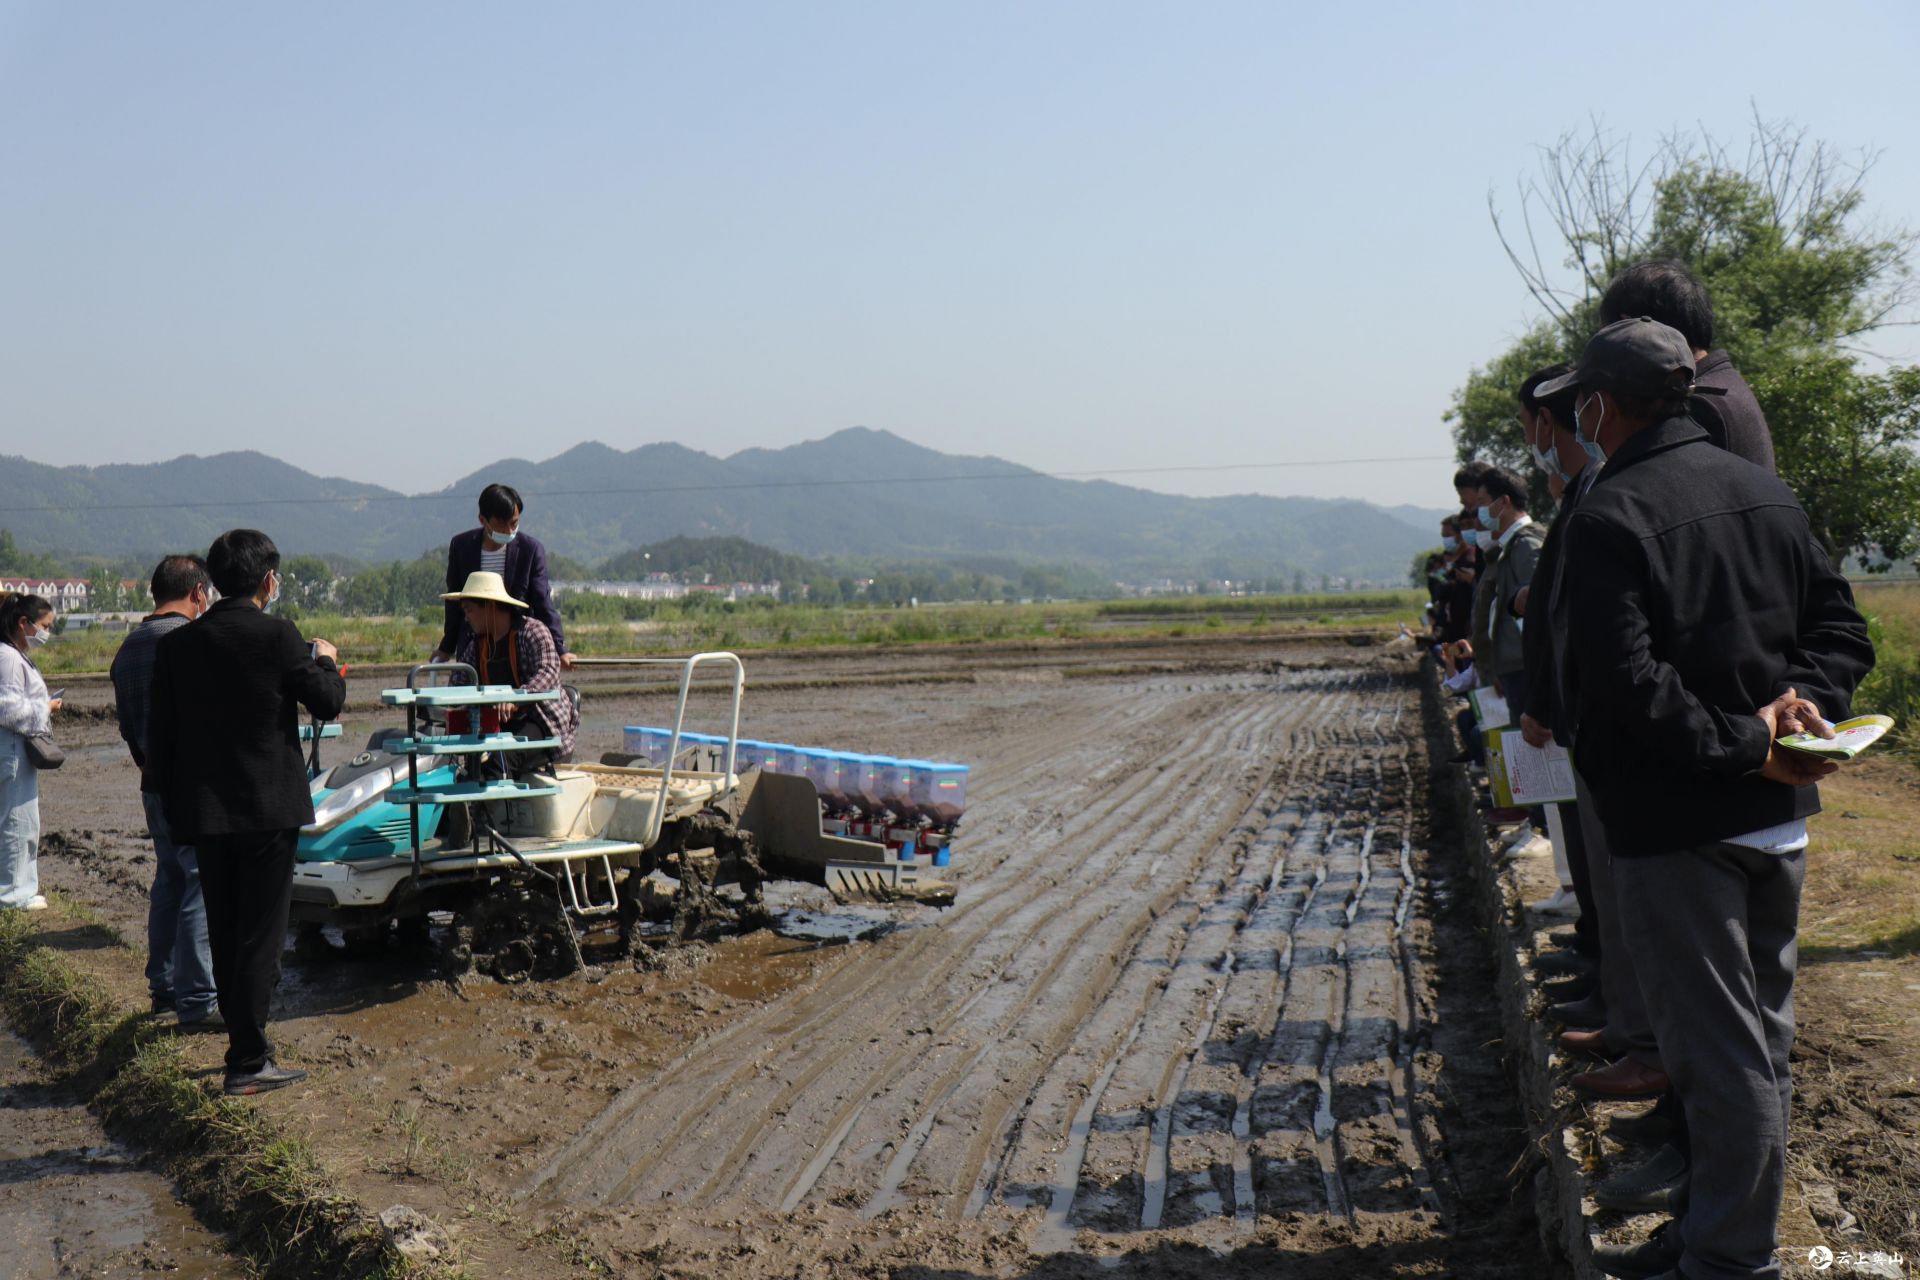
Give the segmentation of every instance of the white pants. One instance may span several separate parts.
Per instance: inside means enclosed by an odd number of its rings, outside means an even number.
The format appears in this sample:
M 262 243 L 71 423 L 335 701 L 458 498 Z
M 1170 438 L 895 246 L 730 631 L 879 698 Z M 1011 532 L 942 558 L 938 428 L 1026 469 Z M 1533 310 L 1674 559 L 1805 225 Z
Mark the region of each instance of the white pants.
M 27 757 L 23 736 L 0 729 L 0 909 L 24 909 L 39 893 L 37 855 L 41 829 L 39 806 L 38 771 Z

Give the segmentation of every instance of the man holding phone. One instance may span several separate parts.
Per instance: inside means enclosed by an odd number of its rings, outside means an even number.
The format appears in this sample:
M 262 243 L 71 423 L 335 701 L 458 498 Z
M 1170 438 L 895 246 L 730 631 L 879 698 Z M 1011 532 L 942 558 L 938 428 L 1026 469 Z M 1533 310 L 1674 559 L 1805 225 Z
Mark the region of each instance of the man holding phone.
M 111 665 L 120 733 L 141 773 L 141 798 L 157 861 L 150 897 L 146 975 L 153 1013 L 172 1011 L 181 1026 L 210 1030 L 224 1027 L 215 1011 L 216 995 L 197 857 L 193 845 L 176 842 L 147 767 L 147 738 L 151 680 L 156 649 L 161 638 L 203 616 L 210 606 L 211 586 L 204 561 L 196 555 L 168 555 L 156 566 L 149 584 L 155 608 L 124 640 Z
M 198 857 L 215 984 L 229 1036 L 224 1091 L 229 1096 L 249 1095 L 295 1083 L 306 1075 L 275 1064 L 265 1030 L 288 920 L 298 830 L 315 816 L 298 732 L 301 708 L 323 719 L 337 718 L 345 703 L 345 686 L 330 642 L 303 640 L 294 624 L 267 612 L 280 593 L 279 552 L 267 534 L 238 528 L 216 538 L 205 560 L 219 599 L 200 620 L 166 635 L 157 646 L 152 682 L 147 763 L 175 837 L 194 844 Z

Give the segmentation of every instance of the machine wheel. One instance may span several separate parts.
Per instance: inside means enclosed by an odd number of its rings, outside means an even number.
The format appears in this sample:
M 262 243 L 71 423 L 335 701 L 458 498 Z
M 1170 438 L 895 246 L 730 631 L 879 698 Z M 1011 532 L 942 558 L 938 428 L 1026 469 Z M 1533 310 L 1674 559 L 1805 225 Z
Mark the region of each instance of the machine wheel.
M 583 966 L 573 927 L 547 881 L 507 881 L 495 885 L 456 921 L 449 938 L 448 967 L 455 976 L 474 970 L 508 983 L 565 977 Z

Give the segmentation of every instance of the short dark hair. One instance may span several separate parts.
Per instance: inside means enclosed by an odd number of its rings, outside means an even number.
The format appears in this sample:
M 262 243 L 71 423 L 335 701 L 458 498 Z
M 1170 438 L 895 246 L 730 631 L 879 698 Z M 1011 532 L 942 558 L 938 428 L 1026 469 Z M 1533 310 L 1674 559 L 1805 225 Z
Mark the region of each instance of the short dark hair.
M 523 512 L 524 505 L 518 492 L 510 486 L 503 484 L 491 484 L 481 492 L 479 500 L 479 513 L 483 518 L 510 520 Z
M 1542 401 L 1536 394 L 1537 387 L 1549 379 L 1558 377 L 1568 372 L 1571 367 L 1565 362 L 1557 362 L 1532 373 L 1523 381 L 1517 393 L 1519 401 L 1523 408 L 1529 412 L 1537 411 Z
M 211 545 L 205 559 L 213 585 L 225 598 L 245 598 L 256 594 L 269 572 L 277 570 L 280 563 L 280 554 L 271 539 L 263 532 L 251 529 L 234 529 L 221 534 Z
M 1440 526 L 1443 530 L 1452 530 L 1457 531 L 1458 527 L 1458 523 L 1457 518 L 1451 515 L 1441 517 Z
M 15 631 L 22 620 L 36 623 L 54 608 L 49 601 L 37 595 L 25 593 L 0 594 L 0 642 L 13 643 Z
M 162 605 L 185 599 L 198 587 L 210 585 L 210 579 L 205 561 L 199 555 L 168 555 L 157 564 L 150 581 L 150 593 L 155 604 Z
M 1527 508 L 1527 483 L 1521 476 L 1508 468 L 1496 467 L 1490 469 L 1481 486 L 1487 494 L 1490 502 L 1503 498 L 1509 499 L 1516 510 L 1524 512 Z
M 1492 464 L 1481 460 L 1474 460 L 1461 465 L 1454 474 L 1453 484 L 1456 489 L 1481 487 L 1487 472 L 1492 468 Z
M 1690 412 L 1690 396 L 1686 394 L 1645 397 L 1615 394 L 1614 399 L 1621 413 L 1632 419 L 1653 422 L 1659 422 L 1676 417 L 1688 416 Z
M 1652 259 L 1633 264 L 1620 272 L 1609 284 L 1600 304 L 1599 321 L 1603 326 L 1624 318 L 1645 316 L 1678 330 L 1694 350 L 1711 350 L 1715 334 L 1714 316 L 1710 296 L 1705 286 L 1684 262 L 1676 259 Z
M 1523 407 L 1534 413 L 1547 412 L 1552 426 L 1571 433 L 1574 423 L 1574 408 L 1579 396 L 1578 387 L 1569 386 L 1556 393 L 1543 398 L 1536 394 L 1536 389 L 1547 380 L 1559 377 L 1570 371 L 1571 366 L 1563 361 L 1541 369 L 1529 376 L 1522 385 L 1519 395 Z

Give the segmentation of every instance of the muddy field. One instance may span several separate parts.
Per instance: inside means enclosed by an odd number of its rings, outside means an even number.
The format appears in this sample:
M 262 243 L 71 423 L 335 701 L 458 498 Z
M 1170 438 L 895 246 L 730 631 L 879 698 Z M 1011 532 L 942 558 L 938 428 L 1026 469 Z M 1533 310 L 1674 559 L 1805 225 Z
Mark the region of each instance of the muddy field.
M 887 908 L 884 937 L 842 944 L 809 940 L 800 911 L 836 915 L 821 890 L 781 889 L 785 929 L 728 939 L 642 973 L 595 936 L 587 974 L 553 982 L 445 981 L 431 942 L 353 958 L 312 940 L 289 952 L 274 1033 L 285 1059 L 313 1069 L 313 1081 L 260 1103 L 313 1145 L 350 1191 L 375 1210 L 405 1202 L 447 1227 L 473 1274 L 557 1276 L 601 1267 L 632 1276 L 970 1276 L 1081 1275 L 1542 1276 L 1526 1193 L 1509 1182 L 1524 1140 L 1500 1063 L 1483 950 L 1449 896 L 1450 856 L 1427 849 L 1416 693 L 1405 656 L 1341 643 L 1277 648 L 1220 641 L 792 657 L 751 661 L 743 734 L 973 764 L 973 801 L 955 850 L 953 908 Z M 139 947 L 150 867 L 134 785 L 97 683 L 73 682 L 66 733 L 75 757 L 46 787 L 43 879 Z M 614 672 L 588 686 L 582 759 L 619 746 L 621 725 L 660 721 L 671 705 Z M 111 947 L 74 952 L 101 980 L 140 999 L 139 957 Z M 345 721 L 349 744 L 389 720 L 358 702 Z M 211 1072 L 220 1046 L 195 1044 Z M 394 680 L 353 677 L 356 692 Z
M 135 1154 L 109 1139 L 82 1105 L 41 1078 L 29 1048 L 14 1036 L 0 1032 L 0 1274 L 12 1280 L 55 1280 L 59 1277 L 169 1274 L 184 1280 L 223 1280 L 244 1275 L 244 1270 L 223 1252 L 220 1241 L 179 1204 L 166 1180 L 139 1168 Z

